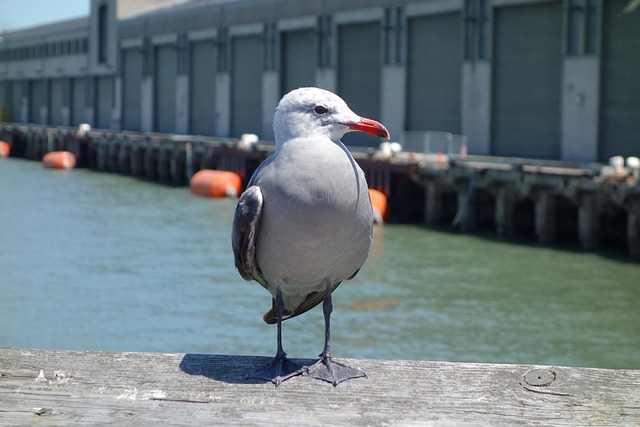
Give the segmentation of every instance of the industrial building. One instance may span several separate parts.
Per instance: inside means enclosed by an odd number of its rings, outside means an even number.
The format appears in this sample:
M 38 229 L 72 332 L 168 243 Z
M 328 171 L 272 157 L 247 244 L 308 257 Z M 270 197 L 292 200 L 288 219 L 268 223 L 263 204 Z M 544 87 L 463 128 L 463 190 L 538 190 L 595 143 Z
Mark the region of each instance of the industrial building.
M 614 155 L 635 156 L 640 154 L 640 12 L 629 0 L 139 0 L 91 0 L 91 16 L 3 34 L 0 43 L 0 118 L 5 122 L 71 126 L 89 122 L 94 128 L 232 137 L 251 132 L 266 140 L 273 138 L 271 125 L 274 108 L 282 95 L 294 87 L 315 85 L 337 92 L 359 114 L 382 121 L 397 141 L 404 142 L 416 132 L 437 131 L 466 135 L 469 154 L 554 159 L 585 162 L 603 161 Z M 346 138 L 352 144 L 376 143 L 354 135 Z

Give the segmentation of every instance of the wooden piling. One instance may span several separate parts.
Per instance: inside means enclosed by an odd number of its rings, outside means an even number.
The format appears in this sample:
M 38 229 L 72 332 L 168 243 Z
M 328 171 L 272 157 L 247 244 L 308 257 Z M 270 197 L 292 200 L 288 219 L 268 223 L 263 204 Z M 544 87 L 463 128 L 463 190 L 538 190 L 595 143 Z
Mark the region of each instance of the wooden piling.
M 538 240 L 541 244 L 545 244 L 554 243 L 556 236 L 556 216 L 556 197 L 552 190 L 548 189 L 539 189 L 535 202 L 535 229 Z
M 434 224 L 440 221 L 443 216 L 443 205 L 441 191 L 441 185 L 434 180 L 431 180 L 425 184 L 425 224 Z
M 581 195 L 578 213 L 578 227 L 579 239 L 583 248 L 589 250 L 594 250 L 600 247 L 600 211 L 598 199 L 598 195 L 592 192 L 586 192 Z
M 599 250 L 601 242 L 608 248 L 614 245 L 626 246 L 631 257 L 640 258 L 640 178 L 637 170 L 630 168 L 619 170 L 606 165 L 569 163 L 560 161 L 477 156 L 470 155 L 463 157 L 409 153 L 398 153 L 391 157 L 382 157 L 372 150 L 352 149 L 352 153 L 367 175 L 371 186 L 383 191 L 388 198 L 392 212 L 390 222 L 420 222 L 442 225 L 453 223 L 466 232 L 493 227 L 499 236 L 520 233 L 535 234 L 541 244 L 551 244 L 558 240 L 572 239 L 588 250 Z M 88 133 L 82 143 L 81 164 L 100 171 L 120 173 L 173 185 L 186 185 L 193 174 L 202 169 L 230 170 L 241 175 L 244 184 L 259 165 L 274 149 L 272 144 L 258 144 L 250 149 L 240 149 L 229 139 L 148 133 L 92 131 Z M 0 136 L 13 142 L 12 156 L 22 156 L 39 161 L 49 148 L 64 145 L 72 130 L 33 125 L 0 124 Z
M 627 222 L 627 235 L 628 249 L 631 256 L 636 258 L 640 258 L 640 195 L 637 195 L 634 199 L 630 201 Z
M 246 372 L 267 361 L 267 357 L 188 354 L 124 353 L 37 350 L 0 348 L 0 425 L 112 425 L 127 426 L 150 425 L 419 425 L 555 425 L 572 426 L 640 424 L 640 371 L 523 365 L 508 365 L 415 361 L 347 360 L 347 364 L 360 367 L 368 374 L 368 378 L 350 380 L 335 387 L 309 377 L 294 377 L 276 388 L 271 382 L 258 382 L 245 379 Z
M 497 191 L 495 203 L 495 218 L 494 218 L 497 234 L 501 236 L 508 236 L 513 234 L 515 230 L 514 223 L 515 199 L 515 192 L 513 188 L 505 185 L 499 188 Z

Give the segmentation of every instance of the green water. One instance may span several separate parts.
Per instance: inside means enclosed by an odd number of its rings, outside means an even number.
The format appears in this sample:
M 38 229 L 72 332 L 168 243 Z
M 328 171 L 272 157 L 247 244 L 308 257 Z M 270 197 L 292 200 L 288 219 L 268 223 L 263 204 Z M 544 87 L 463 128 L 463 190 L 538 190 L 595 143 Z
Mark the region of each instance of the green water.
M 264 324 L 260 318 L 270 305 L 270 296 L 258 284 L 243 281 L 234 268 L 230 245 L 230 230 L 235 200 L 210 200 L 191 195 L 187 189 L 167 187 L 122 176 L 79 170 L 68 172 L 43 169 L 38 162 L 11 159 L 0 161 L 0 346 L 36 348 L 272 355 L 275 350 L 275 327 Z M 333 352 L 336 357 L 436 360 L 564 365 L 640 369 L 640 264 L 604 255 L 554 249 L 407 226 L 376 227 L 371 257 L 355 280 L 343 283 L 334 296 Z M 285 349 L 291 357 L 313 358 L 322 350 L 323 320 L 320 308 L 283 324 Z

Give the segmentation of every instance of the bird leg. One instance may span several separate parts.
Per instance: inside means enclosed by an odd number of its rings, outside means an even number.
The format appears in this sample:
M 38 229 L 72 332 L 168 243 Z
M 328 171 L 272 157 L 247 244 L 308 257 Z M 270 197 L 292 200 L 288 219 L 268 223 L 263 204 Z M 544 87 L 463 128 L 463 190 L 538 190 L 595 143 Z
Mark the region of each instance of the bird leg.
M 330 318 L 332 311 L 332 299 L 331 295 L 333 287 L 329 282 L 327 288 L 323 304 L 323 310 L 325 321 L 325 342 L 323 352 L 319 355 L 320 359 L 312 365 L 305 368 L 305 374 L 310 375 L 317 379 L 329 382 L 335 387 L 341 382 L 349 379 L 361 377 L 366 377 L 365 373 L 359 369 L 342 364 L 334 361 L 330 353 Z
M 286 354 L 283 349 L 282 342 L 281 325 L 284 306 L 281 290 L 278 287 L 274 304 L 274 308 L 277 319 L 277 352 L 273 359 L 267 364 L 247 374 L 246 378 L 251 379 L 267 380 L 273 382 L 276 387 L 286 380 L 303 373 L 303 368 L 286 357 Z

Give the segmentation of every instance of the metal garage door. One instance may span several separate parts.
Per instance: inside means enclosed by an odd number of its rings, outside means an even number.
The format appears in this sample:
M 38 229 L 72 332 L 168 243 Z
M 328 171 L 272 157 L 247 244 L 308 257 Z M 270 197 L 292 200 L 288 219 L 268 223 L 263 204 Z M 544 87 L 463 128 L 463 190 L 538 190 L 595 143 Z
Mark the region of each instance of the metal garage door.
M 80 124 L 85 122 L 86 92 L 86 81 L 84 77 L 80 77 L 72 79 L 72 91 L 71 114 L 71 126 L 77 126 Z
M 28 123 L 43 124 L 43 122 L 41 119 L 41 108 L 43 101 L 44 96 L 43 91 L 44 85 L 42 81 L 38 80 L 29 81 L 29 112 Z
M 189 126 L 191 134 L 211 135 L 215 135 L 215 116 L 216 112 L 215 103 L 215 85 L 216 55 L 215 46 L 213 40 L 209 40 L 192 43 L 191 48 L 190 77 L 190 104 L 189 113 L 190 121 Z
M 629 0 L 612 0 L 604 3 L 602 66 L 601 125 L 600 133 L 602 144 L 599 155 L 602 161 L 616 155 L 629 156 L 640 156 L 640 140 L 638 136 L 640 117 L 640 9 L 628 14 L 620 14 Z
M 143 70 L 143 52 L 139 49 L 127 49 L 123 51 L 123 64 L 122 68 L 123 72 L 122 81 L 122 129 L 132 131 L 141 131 L 141 107 L 142 91 L 141 93 Z
M 380 119 L 381 65 L 380 42 L 380 22 L 374 22 L 351 25 L 338 26 L 338 93 L 347 102 L 354 112 L 362 116 L 378 120 Z M 342 140 L 348 145 L 378 145 L 378 140 L 371 136 L 359 132 L 347 134 Z
M 62 109 L 64 97 L 63 92 L 63 87 L 64 87 L 62 79 L 51 79 L 49 85 L 49 124 L 54 125 L 63 125 Z
M 281 95 L 300 87 L 313 86 L 315 81 L 315 64 L 314 33 L 312 29 L 305 30 L 285 32 L 281 34 Z
M 494 38 L 492 130 L 492 154 L 497 155 L 543 158 L 558 158 L 560 153 L 560 101 L 562 54 L 561 46 L 562 34 L 562 13 L 561 2 L 555 2 L 521 7 L 508 7 L 496 9 L 494 13 Z
M 460 133 L 461 109 L 461 35 L 459 14 L 446 14 L 411 19 L 408 26 L 409 32 L 407 78 L 407 130 L 416 131 L 436 131 Z
M 154 80 L 154 129 L 159 132 L 171 133 L 175 131 L 176 107 L 176 84 L 177 62 L 177 54 L 175 45 L 164 45 L 155 47 L 155 60 L 154 67 L 155 71 Z
M 5 81 L 0 81 L 0 106 L 8 106 L 9 104 L 9 82 Z
M 95 114 L 96 126 L 101 129 L 110 129 L 111 125 L 113 90 L 113 80 L 111 76 L 103 76 L 96 78 L 95 105 L 96 110 Z
M 13 122 L 22 122 L 22 110 L 23 88 L 24 85 L 22 81 L 12 81 L 11 84 L 10 119 Z
M 254 133 L 258 135 L 262 133 L 262 122 L 261 118 L 262 110 L 262 49 L 260 37 L 234 37 L 232 43 L 232 67 L 231 102 L 231 135 L 237 137 L 244 133 Z

